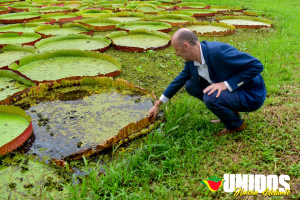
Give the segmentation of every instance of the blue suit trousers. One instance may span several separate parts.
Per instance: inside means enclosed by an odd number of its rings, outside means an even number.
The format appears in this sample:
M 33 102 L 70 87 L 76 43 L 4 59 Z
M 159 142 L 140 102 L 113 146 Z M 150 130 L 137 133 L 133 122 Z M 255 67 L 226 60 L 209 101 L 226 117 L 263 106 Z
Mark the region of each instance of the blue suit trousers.
M 256 110 L 260 108 L 256 108 L 246 107 L 241 104 L 240 98 L 238 92 L 235 90 L 231 92 L 227 90 L 221 92 L 220 97 L 216 98 L 218 91 L 216 91 L 212 94 L 208 96 L 208 91 L 205 95 L 203 92 L 204 89 L 210 85 L 205 79 L 201 78 L 199 79 L 200 83 L 200 87 L 196 86 L 195 82 L 193 78 L 188 80 L 185 84 L 185 88 L 188 93 L 204 102 L 207 108 L 219 118 L 225 125 L 228 130 L 233 130 L 238 128 L 242 125 L 243 121 L 237 113 L 238 112 L 251 112 Z

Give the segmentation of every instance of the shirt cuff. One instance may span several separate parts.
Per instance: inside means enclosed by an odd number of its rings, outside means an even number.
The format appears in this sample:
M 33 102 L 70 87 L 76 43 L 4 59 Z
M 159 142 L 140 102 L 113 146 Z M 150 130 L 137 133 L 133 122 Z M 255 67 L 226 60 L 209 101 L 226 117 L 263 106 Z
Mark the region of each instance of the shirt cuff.
M 165 103 L 170 99 L 162 94 L 159 100 L 160 100 L 164 103 Z
M 227 81 L 224 81 L 225 84 L 227 88 L 230 92 L 233 92 L 232 88 L 230 86 Z

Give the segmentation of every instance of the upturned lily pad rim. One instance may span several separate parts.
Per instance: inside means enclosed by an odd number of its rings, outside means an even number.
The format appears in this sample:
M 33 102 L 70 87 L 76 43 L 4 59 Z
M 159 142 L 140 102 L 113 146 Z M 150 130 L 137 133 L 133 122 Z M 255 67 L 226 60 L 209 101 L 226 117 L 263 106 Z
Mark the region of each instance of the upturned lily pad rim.
M 244 16 L 224 16 L 222 17 L 217 17 L 216 19 L 217 21 L 225 19 L 232 19 L 249 20 L 263 22 L 269 24 L 269 26 L 267 25 L 233 25 L 237 28 L 254 28 L 267 27 L 271 28 L 273 25 L 272 21 L 270 20 L 256 17 Z
M 66 14 L 64 13 L 54 13 L 43 15 L 42 14 L 41 18 L 50 19 L 56 22 L 67 22 L 81 19 L 83 17 L 79 14 L 77 13 L 73 13 L 71 12 Z M 59 16 L 69 16 L 66 18 L 62 18 L 55 20 L 57 19 L 53 18 Z
M 36 53 L 36 49 L 32 46 L 26 45 L 23 46 L 19 44 L 9 44 L 11 45 L 7 45 L 2 48 L 3 51 L 24 51 L 32 53 Z
M 35 19 L 37 19 L 41 17 L 40 13 L 32 12 L 21 12 L 17 13 L 13 13 L 0 15 L 0 22 L 2 22 L 6 24 L 15 23 L 23 23 L 23 22 Z M 12 16 L 12 15 L 16 16 L 20 16 L 20 18 L 18 19 L 5 19 L 5 17 Z M 27 18 L 21 17 L 23 16 L 27 16 L 30 15 L 35 15 L 37 16 Z
M 114 20 L 107 18 L 96 18 L 92 19 L 78 20 L 74 21 L 75 23 L 79 23 L 84 25 L 86 26 L 93 27 L 94 29 L 94 31 L 104 31 L 116 29 L 116 25 L 121 23 L 120 21 Z M 96 23 L 99 22 L 103 22 L 112 23 L 112 25 L 108 25 L 100 26 L 89 24 L 90 23 Z
M 36 27 L 41 25 L 37 23 L 28 23 L 22 24 L 24 23 L 17 23 L 19 24 L 14 24 L 3 26 L 0 27 L 0 33 L 7 32 L 15 32 L 17 31 L 12 31 L 8 31 L 10 30 L 3 31 L 3 30 L 12 28 L 23 27 L 23 28 L 28 27 Z M 18 31 L 17 32 L 18 33 L 23 33 L 22 31 Z
M 157 51 L 168 47 L 171 43 L 171 36 L 165 33 L 163 33 L 159 31 L 150 30 L 141 28 L 142 29 L 136 29 L 132 30 L 127 33 L 126 31 L 120 31 L 111 33 L 105 36 L 112 40 L 112 43 L 115 49 L 122 51 L 133 52 L 144 52 L 148 50 L 150 50 Z M 135 35 L 136 34 L 141 34 L 150 35 L 163 38 L 167 40 L 169 40 L 167 44 L 162 46 L 146 48 L 134 47 L 123 46 L 115 44 L 114 45 L 113 38 L 123 36 Z
M 56 50 L 52 51 L 48 51 L 43 53 L 38 53 L 25 56 L 19 60 L 19 65 L 15 63 L 12 64 L 8 67 L 11 69 L 17 70 L 17 69 L 30 63 L 32 63 L 38 61 L 51 59 L 61 57 L 86 57 L 104 60 L 111 63 L 116 66 L 120 71 L 121 69 L 121 63 L 115 58 L 108 54 L 101 53 L 93 51 L 70 50 L 69 50 Z M 54 81 L 49 81 L 52 82 Z
M 167 15 L 162 15 L 150 17 L 149 20 L 152 21 L 158 21 L 170 23 L 173 27 L 177 27 L 181 25 L 185 24 L 189 22 L 193 22 L 197 20 L 196 19 L 192 17 L 183 16 L 179 16 L 170 14 L 165 14 Z M 170 22 L 166 20 L 163 19 L 171 19 L 184 20 L 188 22 Z
M 20 34 L 12 32 L 13 33 L 0 33 L 0 37 L 18 37 L 25 36 L 34 37 L 37 39 L 35 40 L 30 42 L 22 43 L 21 42 L 22 47 L 24 45 L 29 45 L 33 46 L 37 41 L 41 39 L 41 35 L 40 35 L 36 33 L 24 33 Z M 8 44 L 0 44 L 0 48 L 2 48 L 7 45 L 10 45 Z
M 62 41 L 67 40 L 87 39 L 92 40 L 96 40 L 101 42 L 106 43 L 107 46 L 103 48 L 100 48 L 92 50 L 90 51 L 95 51 L 102 52 L 106 51 L 109 47 L 111 43 L 111 40 L 103 36 L 96 36 L 92 37 L 88 35 L 78 34 L 70 34 L 68 35 L 62 35 L 45 39 L 40 41 L 35 44 L 35 46 L 37 49 L 37 50 L 43 46 L 50 43 Z
M 55 36 L 57 35 L 43 33 L 39 32 L 42 30 L 53 29 L 70 28 L 74 28 L 79 27 L 85 29 L 85 32 L 82 32 L 78 34 L 83 34 L 92 35 L 93 33 L 93 27 L 86 26 L 82 24 L 78 23 L 74 23 L 70 22 L 69 23 L 63 24 L 62 27 L 59 25 L 46 25 L 38 26 L 35 30 L 35 32 L 41 34 L 44 39 L 50 37 Z
M 30 115 L 27 115 L 25 111 L 15 106 L 0 105 L 0 114 L 9 114 L 19 116 L 25 119 L 29 124 L 27 128 L 22 132 L 24 133 L 20 133 L 20 135 L 4 145 L 3 144 L 0 148 L 0 154 L 1 156 L 5 155 L 21 146 L 31 135 L 33 130 L 31 119 Z
M 31 80 L 24 75 L 20 73 L 19 73 L 16 71 L 11 70 L 7 68 L 8 69 L 0 69 L 0 77 L 5 77 L 13 79 L 29 87 L 32 87 L 37 85 L 37 83 Z M 0 104 L 1 106 L 1 102 Z
M 8 11 L 9 9 L 8 8 L 4 6 L 0 6 L 0 11 Z
M 182 10 L 178 11 L 170 11 L 172 12 L 166 11 L 158 12 L 157 15 L 185 15 L 191 17 L 193 16 L 193 13 L 188 12 L 185 10 Z
M 172 25 L 169 24 L 169 23 L 154 21 L 126 21 L 128 22 L 123 22 L 117 25 L 118 30 L 129 32 L 131 30 L 124 28 L 124 26 L 137 25 L 158 25 L 165 26 L 165 28 L 158 30 L 156 30 L 162 32 L 166 33 L 172 31 Z
M 180 28 L 188 28 L 186 27 L 194 25 L 205 26 L 217 26 L 227 28 L 229 29 L 225 31 L 221 31 L 217 32 L 216 31 L 204 33 L 199 32 L 195 31 L 193 31 L 196 35 L 201 36 L 224 36 L 232 34 L 236 33 L 235 32 L 235 26 L 233 25 L 231 25 L 221 22 L 212 21 L 211 23 L 207 21 L 198 21 L 194 22 L 190 22 L 184 25 L 181 25 Z
M 93 78 L 89 77 L 86 77 L 75 80 L 62 80 L 49 83 L 42 83 L 37 86 L 31 88 L 23 93 L 19 98 L 20 99 L 30 96 L 43 95 L 44 92 L 57 88 L 64 87 L 69 87 L 82 85 L 93 86 L 102 86 L 108 88 L 112 88 L 125 89 L 139 92 L 143 94 L 149 94 L 148 91 L 140 87 L 136 86 L 132 83 L 122 79 L 113 80 L 113 78 L 103 77 L 97 77 Z M 131 140 L 148 132 L 153 129 L 154 127 L 148 131 L 147 130 L 142 133 L 138 132 L 147 127 L 153 123 L 154 119 L 153 117 L 147 117 L 135 123 L 134 122 L 130 123 L 119 131 L 117 134 L 107 139 L 107 140 L 96 145 L 73 153 L 62 159 L 67 160 L 75 160 L 90 156 L 94 154 L 110 148 L 114 145 L 120 142 L 126 142 Z M 152 91 L 151 96 L 154 100 L 156 97 Z
M 201 2 L 184 2 L 180 3 L 177 3 L 176 6 L 181 7 L 196 6 L 209 6 L 205 3 Z

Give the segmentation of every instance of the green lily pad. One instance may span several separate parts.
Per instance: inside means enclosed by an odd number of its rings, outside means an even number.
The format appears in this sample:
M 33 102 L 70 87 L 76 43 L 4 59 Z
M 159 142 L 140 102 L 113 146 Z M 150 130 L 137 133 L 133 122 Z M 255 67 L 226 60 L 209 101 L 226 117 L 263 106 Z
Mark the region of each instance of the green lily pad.
M 3 26 L 0 27 L 0 32 L 13 32 L 24 33 L 22 32 L 30 33 L 34 33 L 34 29 L 38 26 L 40 26 L 40 24 L 36 23 L 28 23 L 24 24 L 18 23 L 20 24 L 16 24 Z
M 26 20 L 34 19 L 35 18 L 39 18 L 40 16 L 40 14 L 39 13 L 31 12 L 22 12 L 20 13 L 13 13 L 0 15 L 0 21 L 4 23 L 20 23 L 25 21 Z
M 122 22 L 122 23 L 117 25 L 118 30 L 119 29 L 128 31 L 131 30 L 143 28 L 151 30 L 160 31 L 165 32 L 165 33 L 170 31 L 172 30 L 172 26 L 170 24 L 162 22 L 158 22 L 144 21 L 136 21 L 132 22 Z
M 119 50 L 136 52 L 134 51 L 142 52 L 149 49 L 160 49 L 168 47 L 170 43 L 171 36 L 161 32 L 157 31 L 150 31 L 146 29 L 134 29 L 136 30 L 132 30 L 128 33 L 124 31 L 115 32 L 107 35 L 105 36 L 109 38 L 113 41 L 113 46 Z
M 203 8 L 201 9 L 208 7 L 208 5 L 204 3 L 200 2 L 182 2 L 184 3 L 179 3 L 175 5 L 181 8 L 181 9 L 184 8 Z
M 143 20 L 147 17 L 142 13 L 132 12 L 118 12 L 120 13 L 106 14 L 99 16 L 100 19 L 104 18 L 108 18 L 113 20 L 121 22 L 128 21 L 136 21 Z
M 92 19 L 78 20 L 74 21 L 74 22 L 82 24 L 86 26 L 90 26 L 94 28 L 94 31 L 104 31 L 116 29 L 116 25 L 121 23 L 122 22 L 106 18 L 100 19 L 102 18 L 98 18 L 96 19 Z
M 88 10 L 83 10 L 77 13 L 81 15 L 82 15 L 83 18 L 95 18 L 102 15 L 103 14 L 112 13 L 112 11 L 110 10 L 103 10 L 92 9 Z
M 210 8 L 210 10 L 216 11 L 218 14 L 229 11 L 230 9 L 230 7 L 229 6 L 219 5 L 211 5 Z
M 272 27 L 272 21 L 265 19 L 255 17 L 241 16 L 225 16 L 221 18 L 216 18 L 219 22 L 223 22 L 225 23 L 234 25 L 237 28 L 251 28 L 268 27 Z
M 26 115 L 25 111 L 18 107 L 13 106 L 1 105 L 0 106 L 0 128 L 1 126 L 0 135 L 1 139 L 0 144 L 0 156 L 1 156 L 5 155 L 19 147 L 29 138 L 32 133 L 33 129 L 32 130 L 31 117 L 28 115 Z
M 4 164 L 0 166 L 1 185 L 0 189 L 1 197 L 4 199 L 36 199 L 37 197 L 40 199 L 49 199 L 49 195 L 54 199 L 59 199 L 67 197 L 67 190 L 65 189 L 59 184 L 63 179 L 59 176 L 60 170 L 46 164 L 42 161 L 40 162 L 36 160 L 34 156 L 30 155 L 20 155 L 18 154 L 11 159 L 8 155 L 2 160 Z
M 4 67 L 18 60 L 26 55 L 31 54 L 36 52 L 35 48 L 31 46 L 26 46 L 22 47 L 21 45 L 6 45 L 8 46 L 4 46 L 0 54 L 0 68 L 3 67 Z
M 180 16 L 179 16 L 168 14 L 164 15 L 162 15 L 150 17 L 149 20 L 154 21 L 158 21 L 170 23 L 173 27 L 175 26 L 179 26 L 184 24 L 188 24 L 187 23 L 196 21 L 196 19 L 192 17 Z
M 184 27 L 191 30 L 200 36 L 222 36 L 231 34 L 235 33 L 235 28 L 233 25 L 229 25 L 225 23 L 218 23 L 214 21 L 211 23 L 210 23 L 206 21 L 202 22 L 193 22 L 181 27 Z
M 121 64 L 117 60 L 117 59 L 107 54 L 102 54 L 98 52 L 85 51 L 73 50 L 57 50 L 59 51 L 54 51 L 37 54 L 29 55 L 21 58 L 18 65 L 14 63 L 8 67 L 17 70 L 33 80 L 41 81 L 45 80 L 50 81 L 71 77 L 80 76 L 95 76 L 100 75 L 107 74 L 119 71 L 121 68 Z
M 186 12 L 186 10 L 182 11 L 166 11 L 158 12 L 157 15 L 172 15 L 181 16 L 185 16 L 192 17 L 193 15 L 194 14 L 190 12 Z
M 88 27 L 81 24 L 75 23 L 66 23 L 68 24 L 63 24 L 61 28 L 59 25 L 46 25 L 40 26 L 35 29 L 35 33 L 36 32 L 40 34 L 45 38 L 57 35 L 63 35 L 74 34 L 85 33 L 89 34 L 92 29 L 93 29 L 92 27 Z
M 68 35 L 63 35 L 45 39 L 38 42 L 35 45 L 39 52 L 43 52 L 53 50 L 69 49 L 90 50 L 97 50 L 102 52 L 107 49 L 108 49 L 111 42 L 110 40 L 105 37 L 101 36 L 96 36 L 92 38 L 91 36 L 79 34 L 72 34 Z
M 140 11 L 142 11 L 144 13 L 151 14 L 159 12 L 159 11 L 163 11 L 165 9 L 160 9 L 155 6 L 156 5 L 151 4 L 147 4 L 145 3 L 146 4 L 141 4 L 136 7 L 135 10 Z
M 50 14 L 42 15 L 41 18 L 50 19 L 52 19 L 58 21 L 72 21 L 81 19 L 83 17 L 79 14 L 75 13 L 66 13 L 68 14 L 60 13 L 52 13 L 54 14 Z
M 48 7 L 38 8 L 33 8 L 29 10 L 32 12 L 38 12 L 42 13 L 46 14 L 44 13 L 48 14 L 58 12 L 62 12 L 66 13 L 64 12 L 69 11 L 71 12 L 73 9 L 73 8 L 65 6 L 62 7 L 58 6 L 46 6 Z
M 31 87 L 35 85 L 35 83 L 22 77 L 15 73 L 11 71 L 7 70 L 0 70 L 0 101 L 2 101 L 6 99 L 8 97 L 16 93 L 17 92 L 23 91 L 25 89 Z
M 34 33 L 24 33 L 20 35 L 17 33 L 0 33 L 0 46 L 4 46 L 8 44 L 33 44 L 42 37 L 41 36 L 41 35 Z

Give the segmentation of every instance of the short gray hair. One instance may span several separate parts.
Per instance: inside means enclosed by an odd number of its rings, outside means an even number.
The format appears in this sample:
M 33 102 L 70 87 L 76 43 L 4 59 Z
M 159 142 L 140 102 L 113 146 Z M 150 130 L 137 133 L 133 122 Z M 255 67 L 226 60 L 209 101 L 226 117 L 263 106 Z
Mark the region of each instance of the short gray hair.
M 186 42 L 191 45 L 194 46 L 195 46 L 198 41 L 199 41 L 197 36 L 193 31 L 186 29 L 179 29 L 177 35 L 177 40 L 180 44 L 184 44 L 182 43 Z

